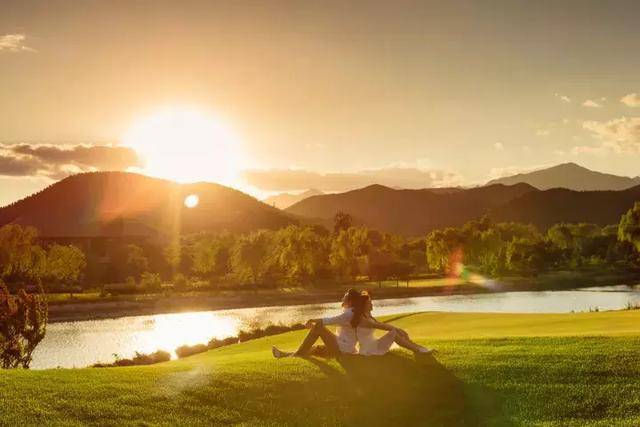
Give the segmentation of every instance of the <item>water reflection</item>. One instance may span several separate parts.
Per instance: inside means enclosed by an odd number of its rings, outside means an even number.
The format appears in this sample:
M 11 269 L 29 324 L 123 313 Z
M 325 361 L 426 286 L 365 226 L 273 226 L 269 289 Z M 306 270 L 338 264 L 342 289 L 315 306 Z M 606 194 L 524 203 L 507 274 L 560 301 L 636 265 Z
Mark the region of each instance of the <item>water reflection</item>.
M 181 345 L 192 345 L 205 342 L 213 338 L 224 338 L 236 334 L 240 327 L 240 322 L 236 317 L 222 315 L 211 312 L 195 312 L 191 313 L 184 313 L 160 315 L 154 315 L 151 319 L 143 321 L 143 329 L 136 331 L 132 337 L 133 342 L 138 343 L 139 351 L 146 353 L 159 349 L 172 352 Z
M 129 358 L 136 351 L 147 353 L 160 349 L 173 352 L 179 345 L 205 343 L 212 338 L 221 338 L 236 335 L 239 330 L 279 323 L 288 324 L 304 321 L 309 318 L 337 314 L 341 309 L 337 303 L 254 308 L 127 317 L 116 319 L 58 323 L 49 325 L 46 337 L 35 351 L 32 365 L 34 369 L 61 367 L 83 367 L 98 362 L 111 362 L 114 354 Z M 640 289 L 633 287 L 613 287 L 609 288 L 589 288 L 570 291 L 518 292 L 377 300 L 375 304 L 375 312 L 377 316 L 419 311 L 544 313 L 620 309 L 640 303 Z

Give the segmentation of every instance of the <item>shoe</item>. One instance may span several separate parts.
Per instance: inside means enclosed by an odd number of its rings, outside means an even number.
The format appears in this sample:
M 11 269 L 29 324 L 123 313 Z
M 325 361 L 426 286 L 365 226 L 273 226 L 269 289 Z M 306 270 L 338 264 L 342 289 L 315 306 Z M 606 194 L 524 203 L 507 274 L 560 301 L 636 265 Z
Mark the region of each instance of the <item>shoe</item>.
M 434 354 L 435 352 L 435 350 L 424 347 L 421 346 L 417 353 L 422 354 Z

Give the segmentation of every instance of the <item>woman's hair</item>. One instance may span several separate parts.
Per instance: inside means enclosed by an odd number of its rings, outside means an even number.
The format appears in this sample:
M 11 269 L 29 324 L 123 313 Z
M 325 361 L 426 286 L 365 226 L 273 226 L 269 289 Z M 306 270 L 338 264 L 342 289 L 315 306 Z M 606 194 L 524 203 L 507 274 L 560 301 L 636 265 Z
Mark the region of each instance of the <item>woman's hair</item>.
M 346 306 L 353 307 L 356 303 L 357 305 L 357 301 L 360 296 L 360 291 L 356 290 L 357 289 L 349 288 L 343 297 L 343 305 L 348 305 Z
M 366 311 L 367 305 L 371 300 L 370 291 L 360 291 L 357 296 L 354 300 L 353 309 L 353 316 L 350 322 L 352 327 L 356 328 L 360 323 Z

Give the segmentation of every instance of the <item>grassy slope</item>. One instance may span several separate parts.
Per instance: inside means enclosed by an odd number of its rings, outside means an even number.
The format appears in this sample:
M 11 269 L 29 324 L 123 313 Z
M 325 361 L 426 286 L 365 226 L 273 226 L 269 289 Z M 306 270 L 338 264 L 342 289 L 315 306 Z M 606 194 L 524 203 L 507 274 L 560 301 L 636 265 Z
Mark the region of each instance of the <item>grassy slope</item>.
M 308 359 L 273 360 L 269 351 L 272 344 L 292 349 L 301 337 L 301 332 L 262 339 L 155 366 L 131 368 L 0 372 L 0 425 L 55 423 L 138 424 L 188 424 L 357 425 L 588 425 L 640 425 L 640 311 L 555 315 L 455 314 L 424 313 L 395 317 L 394 323 L 404 327 L 421 342 L 437 347 L 440 351 L 436 359 L 425 357 L 417 359 L 405 351 L 397 350 L 383 357 L 345 357 L 340 360 Z

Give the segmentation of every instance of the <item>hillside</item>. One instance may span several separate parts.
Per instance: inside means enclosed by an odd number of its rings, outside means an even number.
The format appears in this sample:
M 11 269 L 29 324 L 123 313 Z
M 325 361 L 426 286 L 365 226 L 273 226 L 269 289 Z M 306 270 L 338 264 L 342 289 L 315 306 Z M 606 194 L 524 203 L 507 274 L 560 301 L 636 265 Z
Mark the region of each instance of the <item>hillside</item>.
M 385 231 L 409 235 L 423 235 L 434 229 L 452 226 L 460 226 L 469 220 L 478 219 L 485 215 L 496 221 L 511 221 L 535 224 L 541 231 L 558 222 L 588 222 L 604 225 L 617 223 L 623 213 L 632 207 L 635 201 L 640 201 L 640 185 L 621 191 L 573 191 L 560 188 L 540 191 L 527 184 L 522 183 L 509 186 L 500 184 L 461 190 L 451 193 L 435 193 L 428 189 L 420 190 L 397 190 L 377 185 L 344 193 L 311 197 L 288 208 L 286 212 L 301 218 L 318 222 L 323 218 L 326 224 L 338 210 L 352 214 L 356 224 L 365 225 Z
M 519 183 L 526 183 L 538 189 L 543 190 L 555 188 L 564 188 L 577 191 L 590 191 L 621 190 L 627 189 L 634 186 L 640 185 L 640 177 L 633 178 L 608 174 L 590 170 L 574 163 L 566 163 L 528 173 L 519 174 L 489 181 L 486 185 L 493 185 L 498 184 L 511 185 Z
M 407 235 L 421 235 L 437 228 L 460 225 L 472 219 L 479 218 L 491 209 L 529 192 L 537 190 L 526 184 L 508 186 L 496 185 L 446 192 L 434 192 L 429 189 L 415 190 L 397 190 L 379 185 L 374 185 L 344 193 L 315 196 L 302 201 L 286 209 L 287 213 L 307 218 L 330 218 L 339 210 L 350 213 L 357 222 L 382 230 Z
M 541 229 L 545 229 L 558 222 L 568 222 L 572 223 L 585 222 L 603 225 L 618 223 L 622 214 L 631 208 L 636 201 L 640 201 L 640 185 L 623 191 L 588 191 L 580 192 L 557 188 L 545 191 L 527 193 L 500 206 L 493 209 L 490 214 L 491 218 L 497 221 L 514 221 L 534 224 Z
M 421 313 L 395 317 L 394 324 L 404 329 L 420 343 L 438 349 L 436 356 L 412 356 L 405 350 L 394 350 L 386 356 L 344 356 L 339 359 L 272 359 L 271 344 L 290 350 L 300 342 L 305 330 L 232 345 L 176 361 L 144 367 L 34 370 L 9 370 L 0 375 L 1 398 L 0 425 L 74 424 L 81 425 L 340 425 L 358 426 L 417 425 L 547 425 L 551 426 L 616 425 L 639 425 L 640 413 L 640 310 L 614 312 L 554 314 Z
M 135 236 L 159 237 L 173 234 L 177 231 L 183 233 L 203 231 L 245 231 L 260 228 L 276 228 L 284 226 L 294 221 L 278 210 L 234 189 L 210 183 L 182 184 L 132 173 L 118 172 L 95 172 L 75 175 L 64 179 L 31 196 L 0 209 L 0 226 L 11 223 L 36 227 L 43 237 Z M 184 206 L 184 197 L 195 193 L 200 199 L 197 207 L 189 209 Z
M 269 197 L 263 200 L 264 203 L 282 210 L 287 208 L 292 205 L 310 197 L 324 194 L 321 190 L 311 189 L 299 194 L 282 193 Z

